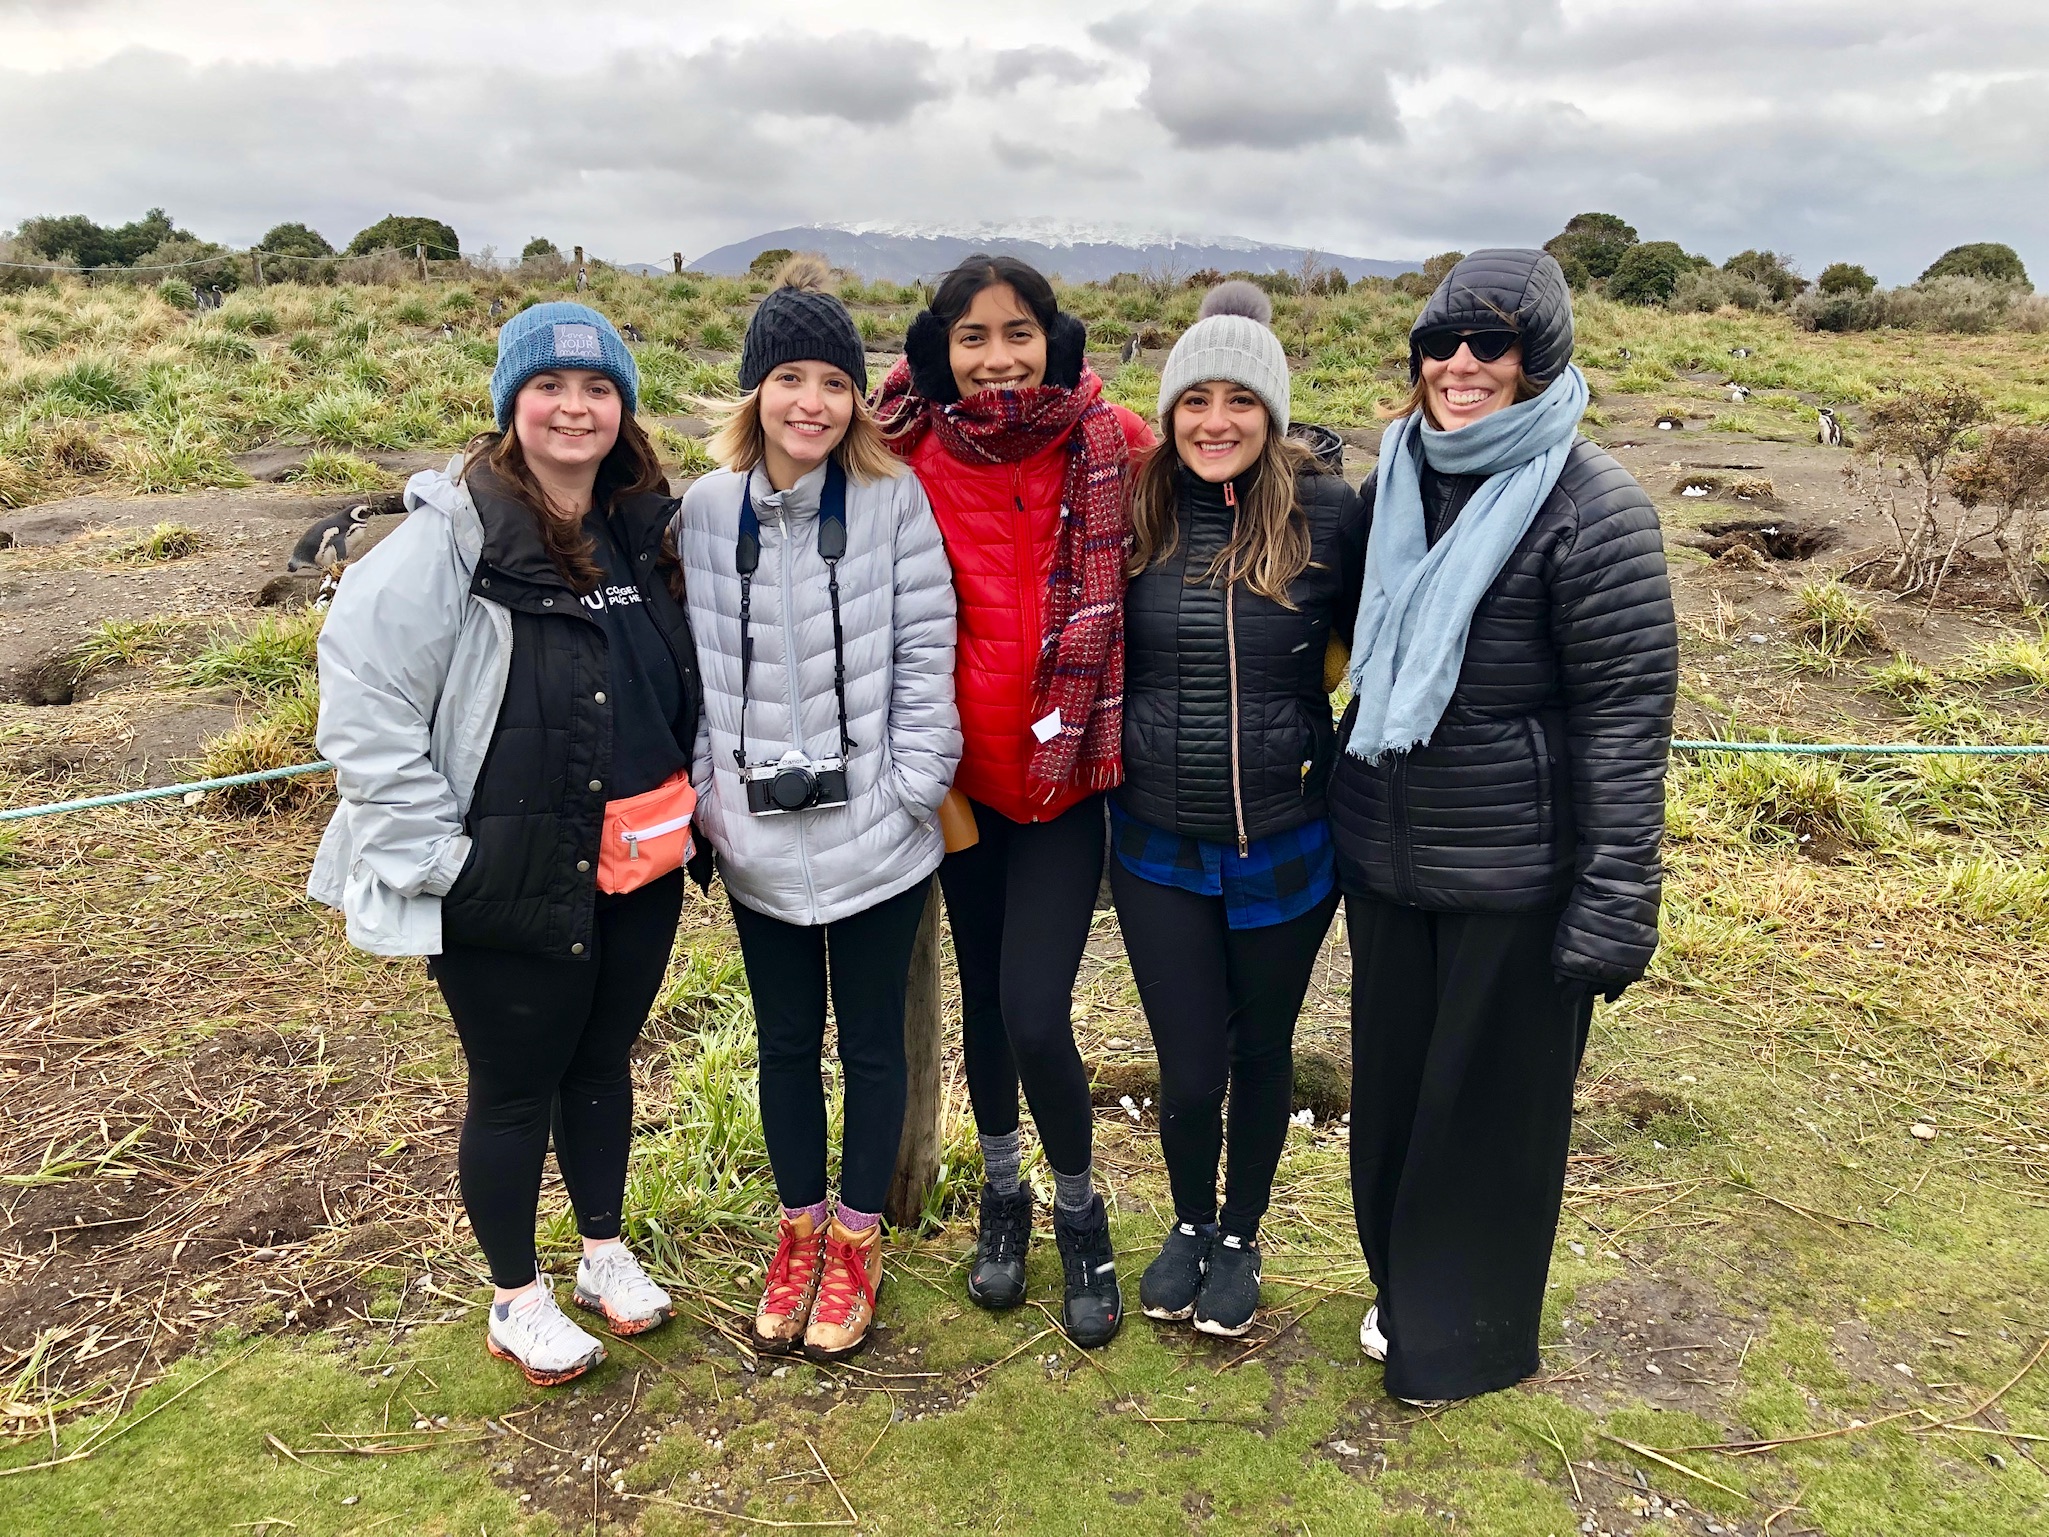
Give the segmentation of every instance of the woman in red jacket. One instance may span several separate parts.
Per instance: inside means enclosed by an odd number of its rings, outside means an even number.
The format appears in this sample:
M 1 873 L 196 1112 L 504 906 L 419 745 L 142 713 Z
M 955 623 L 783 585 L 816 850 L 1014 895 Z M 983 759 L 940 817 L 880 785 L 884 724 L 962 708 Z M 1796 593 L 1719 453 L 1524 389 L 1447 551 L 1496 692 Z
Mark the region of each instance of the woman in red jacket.
M 965 748 L 954 786 L 970 800 L 979 841 L 945 858 L 940 871 L 962 984 L 965 1066 L 986 1169 L 970 1298 L 990 1309 L 1021 1304 L 1033 1202 L 1019 1178 L 1018 1103 L 1020 1081 L 1055 1181 L 1054 1231 L 1065 1269 L 1065 1329 L 1080 1346 L 1107 1344 L 1121 1322 L 1122 1306 L 1104 1208 L 1093 1186 L 1089 1083 L 1072 1035 L 1070 1001 L 1102 875 L 1105 841 L 1104 793 L 1121 781 L 1125 484 L 1128 466 L 1153 440 L 1136 414 L 1102 400 L 1102 381 L 1085 365 L 1083 325 L 1060 310 L 1048 280 L 1014 257 L 974 255 L 946 276 L 907 334 L 906 357 L 883 383 L 876 406 L 893 444 L 923 482 L 945 540 L 959 599 L 956 688 Z

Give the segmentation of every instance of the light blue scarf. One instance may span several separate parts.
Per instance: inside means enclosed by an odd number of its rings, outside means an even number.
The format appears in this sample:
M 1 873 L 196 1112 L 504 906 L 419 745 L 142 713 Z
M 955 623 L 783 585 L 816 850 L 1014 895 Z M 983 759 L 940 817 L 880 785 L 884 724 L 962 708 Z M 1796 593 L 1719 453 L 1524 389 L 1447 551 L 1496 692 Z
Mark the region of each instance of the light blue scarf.
M 1363 589 L 1353 637 L 1350 683 L 1360 708 L 1346 750 L 1371 762 L 1422 744 L 1432 737 L 1454 692 L 1475 608 L 1529 527 L 1559 477 L 1589 397 L 1585 378 L 1570 365 L 1541 395 L 1494 412 L 1457 431 L 1437 431 L 1416 412 L 1391 423 L 1383 434 Z M 1428 543 L 1419 471 L 1424 458 L 1439 473 L 1488 476 L 1433 549 Z

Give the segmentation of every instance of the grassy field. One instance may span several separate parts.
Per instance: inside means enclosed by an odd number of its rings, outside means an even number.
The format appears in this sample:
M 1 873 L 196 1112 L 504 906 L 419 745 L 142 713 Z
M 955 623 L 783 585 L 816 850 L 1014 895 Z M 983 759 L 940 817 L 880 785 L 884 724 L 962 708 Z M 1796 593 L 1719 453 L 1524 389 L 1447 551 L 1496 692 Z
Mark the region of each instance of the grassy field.
M 1344 1127 L 1330 1106 L 1292 1133 L 1270 1229 L 1265 1323 L 1237 1345 L 1133 1320 L 1108 1352 L 1081 1356 L 1039 1306 L 993 1318 L 961 1292 L 977 1166 L 951 1037 L 947 1172 L 925 1231 L 894 1235 L 878 1348 L 840 1370 L 751 1361 L 739 1340 L 770 1229 L 744 981 L 722 899 L 692 902 L 637 1073 L 631 1234 L 685 1301 L 685 1316 L 566 1393 L 539 1394 L 480 1349 L 482 1277 L 453 1185 L 461 1064 L 425 970 L 357 955 L 300 891 L 327 806 L 321 784 L 0 827 L 0 1090 L 8 1106 L 0 1164 L 0 1532 L 693 1533 L 849 1527 L 871 1532 L 1689 1534 L 1982 1537 L 2049 1531 L 2049 1110 L 2049 766 L 1949 757 L 1867 762 L 1700 754 L 1674 766 L 1664 942 L 1650 979 L 1596 1014 L 1546 1315 L 1544 1373 L 1524 1387 L 1427 1415 L 1389 1401 L 1355 1339 L 1370 1293 L 1351 1230 Z M 249 293 L 195 322 L 145 290 L 68 290 L 0 302 L 0 492 L 39 502 L 85 488 L 144 492 L 190 449 L 198 487 L 231 481 L 229 453 L 282 438 L 320 445 L 319 484 L 380 483 L 372 451 L 460 443 L 482 415 L 491 290 L 414 287 Z M 2007 611 L 1927 627 L 1813 568 L 1780 585 L 1677 547 L 1689 732 L 2049 742 L 2049 652 L 2031 616 Z M 1588 304 L 1581 350 L 1614 421 L 1679 410 L 1747 462 L 1810 440 L 1818 400 L 1853 408 L 1890 377 L 1969 374 L 2015 415 L 2049 415 L 2049 337 L 1807 336 L 1772 318 L 1678 316 Z M 291 759 L 310 742 L 312 614 L 225 625 L 176 616 L 99 626 L 80 665 L 127 670 L 124 688 L 65 710 L 0 707 L 0 806 L 94 788 L 99 771 L 64 755 L 132 717 L 204 691 L 232 691 L 246 723 L 211 749 L 213 768 Z M 1153 1116 L 1115 1103 L 1146 1080 L 1145 1028 L 1106 913 L 1077 992 L 1078 1035 L 1104 1089 L 1097 1133 L 1130 1287 L 1167 1212 Z M 640 330 L 650 418 L 729 385 L 750 284 L 606 276 L 598 302 Z M 1412 301 L 1370 293 L 1281 303 L 1303 416 L 1362 427 L 1397 373 Z M 168 536 L 0 551 L 0 578 L 35 591 L 90 562 L 183 560 Z M 1071 290 L 1099 345 L 1186 323 L 1193 295 Z M 1334 935 L 1300 1032 L 1304 1058 L 1346 1057 L 1347 971 Z M 872 346 L 897 341 L 918 296 L 883 284 L 855 296 Z M 559 1184 L 548 1186 L 544 1251 L 561 1275 L 574 1245 Z M 1033 1298 L 1055 1304 L 1058 1269 L 1044 1240 L 1033 1254 Z M 1666 477 L 1653 484 L 1675 538 L 1695 514 Z M 1156 377 L 1137 362 L 1112 387 L 1148 406 Z M 1729 408 L 1719 379 L 1746 378 L 1752 399 Z

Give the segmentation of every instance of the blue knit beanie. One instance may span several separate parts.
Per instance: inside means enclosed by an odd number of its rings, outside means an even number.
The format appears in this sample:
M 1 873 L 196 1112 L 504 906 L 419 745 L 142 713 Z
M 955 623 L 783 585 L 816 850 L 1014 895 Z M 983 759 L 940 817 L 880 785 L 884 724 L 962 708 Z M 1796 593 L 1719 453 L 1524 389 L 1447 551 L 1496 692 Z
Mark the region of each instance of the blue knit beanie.
M 637 411 L 638 373 L 635 360 L 617 329 L 601 314 L 588 306 L 567 302 L 537 304 L 508 319 L 498 333 L 498 358 L 491 377 L 491 391 L 497 425 L 502 432 L 510 426 L 514 400 L 522 386 L 537 374 L 553 370 L 587 370 L 606 374 L 620 389 L 627 412 Z

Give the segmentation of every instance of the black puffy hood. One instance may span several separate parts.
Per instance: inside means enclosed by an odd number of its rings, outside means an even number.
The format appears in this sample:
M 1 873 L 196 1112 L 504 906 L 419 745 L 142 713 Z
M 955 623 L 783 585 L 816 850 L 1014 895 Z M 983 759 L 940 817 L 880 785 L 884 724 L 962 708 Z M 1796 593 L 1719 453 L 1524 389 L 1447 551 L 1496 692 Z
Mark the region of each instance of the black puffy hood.
M 1410 369 L 1412 382 L 1420 377 L 1421 354 L 1415 340 L 1423 331 L 1449 326 L 1480 328 L 1510 323 L 1522 334 L 1523 370 L 1532 380 L 1547 384 L 1563 372 L 1573 357 L 1574 337 L 1570 291 L 1558 261 L 1541 249 L 1497 248 L 1475 252 L 1461 260 L 1438 286 L 1411 328 Z
M 928 309 L 920 312 L 908 328 L 905 345 L 914 391 L 929 402 L 942 405 L 956 403 L 961 397 L 950 365 L 948 336 L 939 319 Z M 1077 387 L 1085 362 L 1086 328 L 1078 318 L 1064 311 L 1057 312 L 1048 334 L 1045 385 L 1065 389 Z

